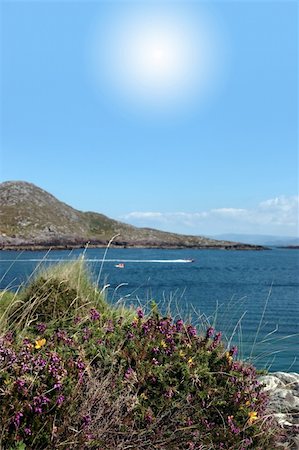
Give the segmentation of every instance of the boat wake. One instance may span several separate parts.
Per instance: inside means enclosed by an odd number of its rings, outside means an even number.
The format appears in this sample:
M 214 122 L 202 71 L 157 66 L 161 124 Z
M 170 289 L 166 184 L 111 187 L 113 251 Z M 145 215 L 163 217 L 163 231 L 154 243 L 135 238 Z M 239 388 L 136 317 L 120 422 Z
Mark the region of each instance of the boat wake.
M 195 261 L 192 259 L 84 259 L 84 261 L 93 263 L 101 262 L 134 263 L 191 263 Z M 15 262 L 13 261 L 22 262 L 66 262 L 77 261 L 77 259 L 64 259 L 44 258 L 42 259 L 19 259 L 15 260 L 11 259 L 1 259 L 0 262 Z

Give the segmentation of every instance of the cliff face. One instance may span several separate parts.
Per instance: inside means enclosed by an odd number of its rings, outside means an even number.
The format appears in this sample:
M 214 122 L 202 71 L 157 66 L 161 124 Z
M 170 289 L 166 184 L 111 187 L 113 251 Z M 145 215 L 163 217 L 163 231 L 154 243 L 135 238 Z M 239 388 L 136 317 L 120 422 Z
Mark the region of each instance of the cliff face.
M 0 248 L 29 247 L 67 247 L 82 246 L 88 242 L 96 246 L 105 246 L 113 236 L 118 235 L 113 245 L 125 246 L 183 248 L 217 248 L 240 249 L 260 249 L 263 247 L 240 244 L 232 242 L 215 240 L 202 237 L 174 234 L 146 228 L 138 228 L 109 218 L 105 215 L 93 212 L 85 212 L 79 211 L 60 201 L 52 195 L 33 184 L 21 181 L 15 182 L 9 181 L 0 184 Z

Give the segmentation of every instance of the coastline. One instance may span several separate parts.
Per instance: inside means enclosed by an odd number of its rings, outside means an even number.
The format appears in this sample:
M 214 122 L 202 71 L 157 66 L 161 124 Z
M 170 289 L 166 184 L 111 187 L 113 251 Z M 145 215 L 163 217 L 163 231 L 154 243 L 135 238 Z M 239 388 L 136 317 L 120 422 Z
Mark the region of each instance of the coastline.
M 50 249 L 55 250 L 68 250 L 84 248 L 105 248 L 108 246 L 112 248 L 119 248 L 126 249 L 124 248 L 157 249 L 175 249 L 173 250 L 184 249 L 211 250 L 225 250 L 238 251 L 242 250 L 251 251 L 259 251 L 270 250 L 270 248 L 258 245 L 253 245 L 237 243 L 225 243 L 217 245 L 210 244 L 204 245 L 198 245 L 191 243 L 190 244 L 166 243 L 160 242 L 160 243 L 148 241 L 146 242 L 133 242 L 115 241 L 109 244 L 109 241 L 94 241 L 73 242 L 23 242 L 15 244 L 11 243 L 0 243 L 0 251 L 46 251 Z

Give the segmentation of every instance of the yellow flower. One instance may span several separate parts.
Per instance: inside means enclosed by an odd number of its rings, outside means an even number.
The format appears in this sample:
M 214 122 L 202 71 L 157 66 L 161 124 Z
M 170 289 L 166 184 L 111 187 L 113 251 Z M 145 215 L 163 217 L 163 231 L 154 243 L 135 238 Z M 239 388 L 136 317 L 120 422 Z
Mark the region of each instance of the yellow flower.
M 248 406 L 252 403 L 248 400 L 249 401 L 246 401 L 245 405 Z
M 160 344 L 164 349 L 165 347 L 166 349 L 167 345 L 163 339 Z
M 229 363 L 231 363 L 233 359 L 233 358 L 228 351 L 227 353 L 226 351 L 225 356 L 226 358 Z
M 193 365 L 193 358 L 191 357 L 188 359 L 188 363 L 190 366 Z
M 186 356 L 185 355 L 185 354 L 181 349 L 179 352 L 179 356 L 182 357 Z
M 249 412 L 248 414 L 249 418 L 248 421 L 251 425 L 254 421 L 258 420 L 257 412 L 253 411 Z
M 144 400 L 148 399 L 148 398 L 145 393 L 141 393 L 140 398 L 144 399 Z
M 35 341 L 35 348 L 38 349 L 39 349 L 46 344 L 46 339 L 44 338 L 40 339 Z

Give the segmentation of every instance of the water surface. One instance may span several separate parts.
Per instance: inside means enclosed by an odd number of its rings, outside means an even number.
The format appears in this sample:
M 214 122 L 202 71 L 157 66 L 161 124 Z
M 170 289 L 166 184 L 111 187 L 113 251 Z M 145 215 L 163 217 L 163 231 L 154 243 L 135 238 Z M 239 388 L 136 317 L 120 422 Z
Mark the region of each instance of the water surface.
M 155 299 L 158 303 L 170 304 L 173 314 L 191 315 L 194 322 L 202 314 L 230 339 L 235 329 L 233 341 L 238 344 L 241 357 L 248 357 L 252 354 L 258 367 L 268 367 L 272 370 L 299 371 L 298 345 L 299 321 L 299 250 L 274 249 L 267 251 L 181 250 L 129 249 L 109 249 L 104 264 L 100 261 L 104 257 L 105 249 L 89 249 L 84 254 L 96 280 L 102 267 L 99 281 L 101 286 L 109 284 L 107 289 L 109 300 L 115 302 L 121 299 L 127 304 L 148 304 L 151 299 Z M 54 264 L 58 260 L 72 260 L 82 254 L 83 250 L 68 251 L 34 252 L 28 251 L 24 252 L 4 251 L 0 252 L 0 288 L 17 289 L 20 284 L 25 282 L 38 265 Z M 115 267 L 118 263 L 124 261 L 124 269 Z M 184 263 L 182 259 L 194 259 L 193 263 Z M 52 261 L 40 262 L 44 258 Z

